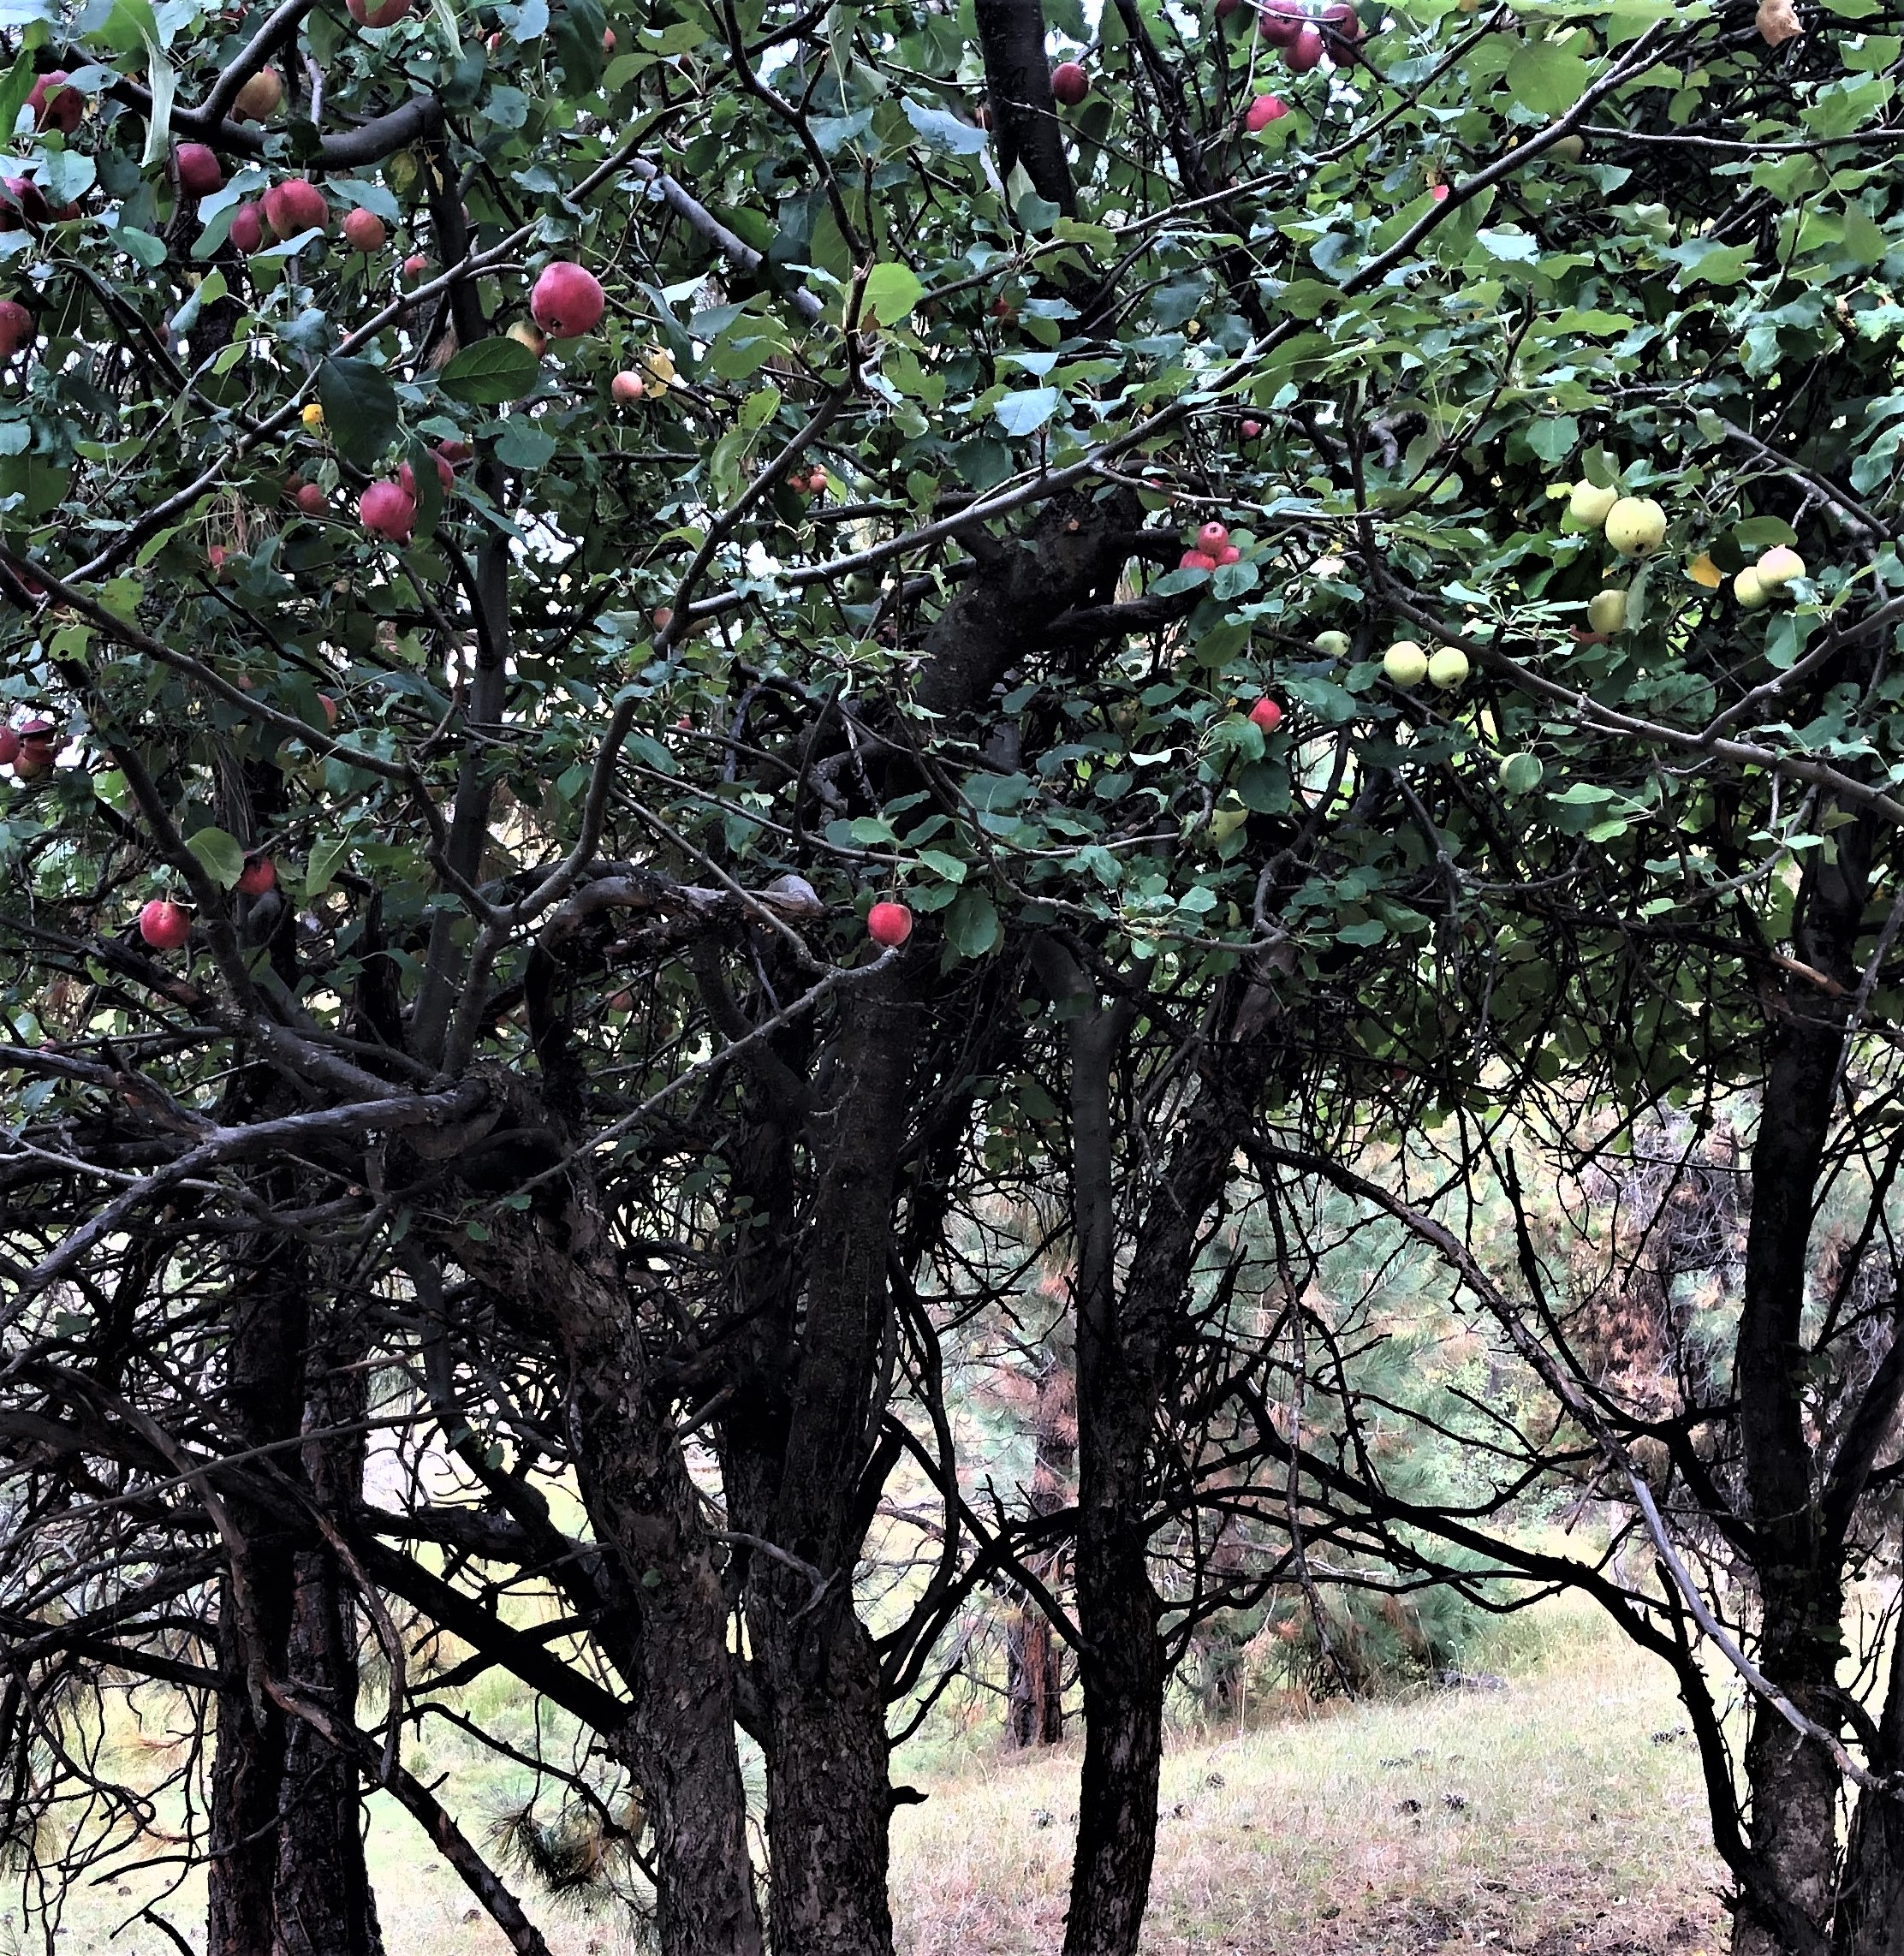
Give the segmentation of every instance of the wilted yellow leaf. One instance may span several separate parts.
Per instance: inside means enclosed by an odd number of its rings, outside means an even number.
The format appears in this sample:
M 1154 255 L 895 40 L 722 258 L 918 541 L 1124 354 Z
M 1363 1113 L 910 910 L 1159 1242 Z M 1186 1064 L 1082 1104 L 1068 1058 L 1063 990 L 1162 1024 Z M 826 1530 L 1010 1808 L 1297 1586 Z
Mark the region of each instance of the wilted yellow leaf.
M 1687 574 L 1693 581 L 1708 590 L 1717 590 L 1723 583 L 1723 574 L 1708 553 L 1702 552 L 1690 562 L 1687 567 Z
M 1803 33 L 1804 29 L 1792 0 L 1760 0 L 1755 18 L 1755 25 L 1763 39 L 1769 45 L 1775 47 Z

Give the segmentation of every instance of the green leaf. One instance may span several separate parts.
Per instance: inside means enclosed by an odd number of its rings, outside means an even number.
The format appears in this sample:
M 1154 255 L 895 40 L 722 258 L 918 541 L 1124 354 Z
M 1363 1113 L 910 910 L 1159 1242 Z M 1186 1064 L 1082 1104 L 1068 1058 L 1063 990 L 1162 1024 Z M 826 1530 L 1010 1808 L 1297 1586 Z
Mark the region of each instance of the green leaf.
M 529 348 L 505 336 L 496 336 L 457 351 L 436 377 L 443 391 L 456 400 L 473 406 L 497 406 L 519 400 L 534 389 L 542 365 Z
M 398 401 L 394 388 L 381 367 L 357 356 L 326 359 L 318 368 L 318 384 L 326 430 L 341 455 L 359 467 L 374 467 L 398 431 Z
M 1846 254 L 1859 265 L 1874 265 L 1883 260 L 1891 245 L 1883 229 L 1858 203 L 1847 200 L 1843 213 L 1843 241 Z
M 984 151 L 990 139 L 985 132 L 945 112 L 925 106 L 907 97 L 901 101 L 904 112 L 912 127 L 931 146 L 945 153 L 958 156 L 975 156 Z
M 1505 80 L 1518 103 L 1543 116 L 1559 116 L 1578 102 L 1587 84 L 1591 72 L 1588 62 L 1563 46 L 1540 40 L 1529 40 L 1508 62 Z
M 963 957 L 974 958 L 985 954 L 999 942 L 1001 933 L 998 917 L 990 897 L 981 888 L 966 887 L 945 914 L 945 935 L 952 948 Z
M 1009 393 L 994 406 L 994 415 L 1009 436 L 1020 437 L 1029 435 L 1045 425 L 1062 404 L 1064 396 L 1056 388 L 1038 388 Z
M 306 898 L 313 898 L 327 889 L 335 872 L 348 857 L 353 843 L 348 835 L 321 840 L 312 847 L 307 861 L 304 888 Z
M 904 265 L 885 262 L 874 265 L 868 276 L 863 292 L 863 308 L 882 324 L 893 325 L 906 319 L 923 296 L 925 287 L 914 274 Z
M 208 874 L 224 889 L 234 888 L 244 867 L 244 850 L 238 840 L 217 827 L 205 827 L 186 839 L 186 845 Z
M 496 446 L 496 456 L 508 467 L 529 473 L 540 470 L 552 457 L 556 445 L 554 439 L 525 416 L 510 416 Z

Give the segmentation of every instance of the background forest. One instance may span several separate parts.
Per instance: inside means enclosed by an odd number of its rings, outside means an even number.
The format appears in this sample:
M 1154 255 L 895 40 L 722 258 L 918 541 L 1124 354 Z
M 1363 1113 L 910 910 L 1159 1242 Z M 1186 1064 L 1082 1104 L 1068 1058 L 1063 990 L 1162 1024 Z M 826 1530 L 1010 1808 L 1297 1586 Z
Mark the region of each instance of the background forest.
M 958 1944 L 949 1855 L 1032 1898 L 1002 1947 L 1325 1947 L 1369 1829 L 1503 1842 L 1509 1782 L 1574 1891 L 1717 1888 L 1734 1956 L 1895 1956 L 1904 1944 L 1899 1191 L 1904 829 L 1899 467 L 1904 30 L 1889 1 L 1296 0 L 655 1 L 0 3 L 0 1838 L 21 1944 L 89 1935 L 235 1956 L 420 1949 L 415 1903 L 438 1883 L 521 1956 L 597 1934 L 674 1956 L 865 1956 Z M 952 1780 L 1011 1751 L 1045 1796 L 1000 1809 Z M 1480 1783 L 1374 1781 L 1442 1755 L 1494 1762 Z

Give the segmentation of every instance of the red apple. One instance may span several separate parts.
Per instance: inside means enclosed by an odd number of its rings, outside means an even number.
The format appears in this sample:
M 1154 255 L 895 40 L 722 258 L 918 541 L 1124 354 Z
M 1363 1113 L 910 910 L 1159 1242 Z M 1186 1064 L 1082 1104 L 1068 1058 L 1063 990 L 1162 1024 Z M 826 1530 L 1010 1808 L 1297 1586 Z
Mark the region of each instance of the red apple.
M 1241 3 L 1241 0 L 1216 0 L 1214 12 L 1216 18 L 1221 21 L 1227 20 L 1235 14 Z
M 883 901 L 873 905 L 867 915 L 867 930 L 873 941 L 883 948 L 895 948 L 906 942 L 913 929 L 912 914 L 907 907 L 896 901 Z
M 228 232 L 230 242 L 242 255 L 250 256 L 259 251 L 264 244 L 263 222 L 259 205 L 253 201 L 238 205 L 233 213 Z
M 366 255 L 382 250 L 387 240 L 387 230 L 383 220 L 369 210 L 360 207 L 348 211 L 342 222 L 342 230 L 344 239 L 354 251 Z
M 1194 546 L 1205 555 L 1215 557 L 1229 541 L 1229 533 L 1226 526 L 1219 521 L 1211 520 L 1201 526 L 1197 533 Z
M 140 912 L 138 924 L 140 933 L 146 944 L 156 950 L 167 951 L 178 948 L 187 942 L 192 924 L 189 915 L 182 907 L 169 900 L 159 899 L 147 902 Z
M 415 253 L 405 259 L 401 268 L 401 274 L 405 282 L 419 282 L 428 276 L 431 269 L 431 261 L 425 254 Z
M 85 99 L 78 91 L 67 86 L 68 71 L 57 68 L 37 78 L 27 98 L 27 105 L 33 110 L 37 130 L 57 128 L 68 135 L 74 132 L 84 113 Z
M 347 0 L 347 10 L 352 19 L 359 24 L 378 29 L 386 28 L 402 20 L 410 10 L 412 0 L 384 0 L 382 4 L 372 7 L 364 0 Z
M 207 146 L 196 143 L 181 143 L 176 149 L 176 170 L 181 191 L 193 197 L 205 197 L 223 187 L 224 179 L 217 155 Z
M 470 443 L 459 438 L 446 438 L 438 444 L 437 452 L 454 467 L 469 459 L 473 452 Z
M 1246 128 L 1252 134 L 1258 133 L 1272 122 L 1288 115 L 1288 108 L 1279 97 L 1273 94 L 1263 94 L 1255 98 L 1246 112 L 1244 121 Z
M 324 489 L 317 483 L 305 482 L 297 486 L 294 499 L 300 510 L 308 515 L 318 516 L 324 514 L 329 508 L 329 500 Z
M 1179 568 L 1193 570 L 1213 571 L 1217 567 L 1215 558 L 1199 550 L 1193 550 L 1185 551 L 1180 559 Z
M 222 577 L 222 572 L 228 553 L 224 546 L 215 544 L 209 547 L 207 553 L 208 561 L 214 581 Z M 242 687 L 247 682 L 241 677 L 240 683 Z
M 329 695 L 319 693 L 318 697 L 320 706 L 324 711 L 328 728 L 334 732 L 338 722 L 338 707 L 335 699 Z
M 328 224 L 329 207 L 321 190 L 306 178 L 289 178 L 266 190 L 262 199 L 264 217 L 280 241 L 314 229 L 324 229 Z
M 1309 73 L 1319 64 L 1326 50 L 1322 33 L 1312 25 L 1302 26 L 1284 50 L 1284 61 L 1293 73 L 1300 74 Z
M 605 295 L 598 280 L 582 266 L 569 261 L 556 260 L 546 265 L 532 291 L 531 310 L 538 326 L 556 339 L 571 339 L 587 333 L 600 320 L 605 306 Z
M 277 881 L 273 860 L 267 854 L 247 857 L 235 886 L 240 894 L 248 896 L 262 895 L 274 888 Z
M 35 330 L 33 317 L 26 306 L 15 300 L 0 300 L 0 360 L 10 360 L 21 348 L 32 343 Z
M 282 77 L 274 67 L 265 66 L 249 79 L 235 98 L 234 109 L 239 119 L 262 122 L 274 113 L 283 99 L 283 85 Z
M 616 46 L 616 37 L 612 27 L 604 27 L 602 37 L 602 48 L 604 55 L 613 55 Z
M 0 187 L 3 187 L 10 204 L 0 209 L 0 229 L 15 230 L 19 229 L 22 217 L 29 225 L 37 226 L 51 222 L 54 215 L 38 184 L 27 178 L 7 176 L 0 179 Z
M 654 629 L 658 633 L 666 633 L 673 622 L 674 615 L 671 607 L 663 606 L 655 609 L 652 614 L 652 622 Z
M 1449 187 L 1444 183 L 1438 183 L 1431 186 L 1431 195 L 1433 200 L 1438 203 L 1444 202 L 1449 195 Z
M 56 759 L 56 748 L 51 730 L 44 722 L 28 723 L 20 730 L 18 748 L 13 764 L 16 780 L 24 782 L 42 779 L 54 770 Z
M 18 732 L 12 725 L 0 727 L 0 766 L 11 766 L 19 752 L 21 742 Z
M 1215 562 L 1218 568 L 1241 561 L 1241 551 L 1235 546 L 1226 544 L 1216 555 Z
M 611 395 L 617 402 L 628 405 L 641 399 L 646 391 L 646 384 L 641 376 L 632 371 L 622 371 L 616 374 L 611 382 Z
M 1293 42 L 1304 26 L 1306 15 L 1299 0 L 1267 0 L 1259 10 L 1258 30 L 1261 38 L 1274 45 L 1286 46 Z
M 1265 696 L 1258 699 L 1250 709 L 1247 718 L 1266 735 L 1274 732 L 1281 723 L 1283 716 L 1280 705 L 1273 699 Z
M 1262 424 L 1253 419 L 1245 419 L 1241 425 L 1241 432 L 1244 441 L 1253 441 L 1258 438 L 1262 432 Z
M 443 492 L 446 495 L 453 492 L 455 485 L 454 467 L 440 452 L 432 451 L 432 458 Z M 407 461 L 401 464 L 398 472 L 398 482 L 403 492 L 414 501 L 416 494 L 416 480 L 412 465 Z
M 1333 3 L 1325 6 L 1320 16 L 1321 25 L 1324 34 L 1346 45 L 1359 42 L 1363 35 L 1362 24 L 1354 7 L 1344 0 L 1333 0 Z
M 532 324 L 526 321 L 518 321 L 509 327 L 507 336 L 527 347 L 538 360 L 545 354 L 547 348 L 547 337 Z
M 1060 104 L 1073 107 L 1084 100 L 1089 90 L 1089 78 L 1084 68 L 1076 62 L 1068 61 L 1056 65 L 1051 72 L 1050 81 L 1053 96 Z
M 407 545 L 411 539 L 415 519 L 415 500 L 397 480 L 385 480 L 372 483 L 363 490 L 359 502 L 360 518 L 366 529 L 400 545 Z

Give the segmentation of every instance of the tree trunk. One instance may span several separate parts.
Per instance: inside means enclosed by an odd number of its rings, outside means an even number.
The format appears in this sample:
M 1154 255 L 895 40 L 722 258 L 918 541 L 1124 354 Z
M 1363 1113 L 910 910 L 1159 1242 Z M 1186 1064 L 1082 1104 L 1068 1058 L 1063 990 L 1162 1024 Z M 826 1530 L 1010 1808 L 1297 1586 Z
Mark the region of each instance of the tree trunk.
M 574 1186 L 558 1223 L 516 1249 L 523 1257 L 523 1294 L 540 1299 L 558 1332 L 566 1360 L 577 1474 L 592 1526 L 602 1550 L 610 1605 L 634 1629 L 616 1644 L 629 1651 L 634 1712 L 622 1746 L 646 1802 L 657 1872 L 657 1929 L 662 1956 L 759 1956 L 763 1945 L 747 1842 L 747 1811 L 735 1733 L 735 1699 L 726 1600 L 711 1539 L 668 1406 L 652 1388 L 632 1296 L 623 1287 L 604 1222 L 586 1186 Z
M 874 1457 L 885 1407 L 895 1333 L 888 1275 L 899 1161 L 920 1023 L 913 1008 L 892 996 L 887 992 L 856 994 L 841 1012 L 830 1098 L 808 1124 L 817 1182 L 798 1368 L 769 1538 L 788 1561 L 756 1551 L 748 1578 L 748 1615 L 765 1706 L 774 1948 L 807 1956 L 887 1956 L 893 1944 L 887 1881 L 890 1795 L 883 1677 L 871 1638 L 854 1612 L 853 1580 L 876 1496 Z
M 1835 998 L 1811 987 L 1789 987 L 1773 1034 L 1752 1165 L 1752 1192 L 1735 1364 L 1740 1438 L 1763 1621 L 1758 1662 L 1766 1677 L 1815 1721 L 1833 1727 L 1840 1721 L 1829 1697 L 1842 1649 L 1842 1543 L 1820 1525 L 1812 1448 L 1806 1430 L 1804 1390 L 1808 1358 L 1803 1325 L 1816 1193 L 1831 1121 L 1835 1085 L 1845 1038 L 1843 998 L 1856 987 L 1853 954 L 1865 905 L 1864 841 L 1859 824 L 1839 828 L 1832 860 L 1808 864 L 1794 911 L 1794 945 L 1806 962 L 1840 987 Z M 1836 1867 L 1837 1769 L 1820 1746 L 1798 1734 L 1769 1703 L 1753 1702 L 1745 1757 L 1750 1821 L 1748 1859 L 1733 1931 L 1733 1956 L 1810 1956 L 1827 1947 Z
M 1904 1956 L 1904 1798 L 1861 1793 L 1852 1822 L 1837 1900 L 1833 1942 L 1834 1956 Z M 1877 1745 L 1869 1762 L 1873 1772 L 1904 1772 L 1904 1631 L 1895 1632 Z
M 1017 1747 L 1057 1745 L 1062 1739 L 1062 1650 L 1044 1613 L 1028 1596 L 1014 1612 L 1008 1625 L 1008 1734 Z M 1028 1505 L 1034 1514 L 1046 1518 L 1061 1511 L 1067 1502 L 1076 1460 L 1076 1392 L 1068 1365 L 1057 1353 L 1047 1351 L 1041 1356 L 1035 1416 L 1034 1463 Z M 1033 1572 L 1050 1589 L 1056 1584 L 1063 1557 L 1053 1549 L 1032 1559 Z

